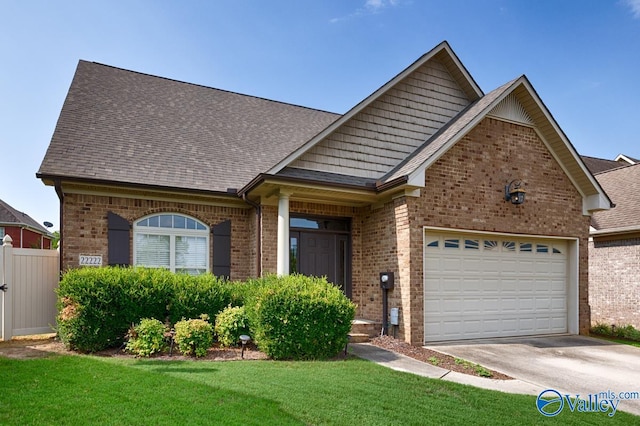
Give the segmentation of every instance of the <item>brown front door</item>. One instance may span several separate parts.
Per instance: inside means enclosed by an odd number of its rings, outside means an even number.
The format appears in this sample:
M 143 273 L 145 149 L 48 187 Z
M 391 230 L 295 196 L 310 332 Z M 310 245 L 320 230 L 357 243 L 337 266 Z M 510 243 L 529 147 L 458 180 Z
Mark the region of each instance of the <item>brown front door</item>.
M 291 229 L 290 233 L 291 241 L 291 257 L 290 261 L 291 271 L 311 276 L 326 277 L 328 281 L 341 288 L 347 296 L 351 298 L 349 234 L 342 232 L 333 232 L 325 230 L 299 230 Z

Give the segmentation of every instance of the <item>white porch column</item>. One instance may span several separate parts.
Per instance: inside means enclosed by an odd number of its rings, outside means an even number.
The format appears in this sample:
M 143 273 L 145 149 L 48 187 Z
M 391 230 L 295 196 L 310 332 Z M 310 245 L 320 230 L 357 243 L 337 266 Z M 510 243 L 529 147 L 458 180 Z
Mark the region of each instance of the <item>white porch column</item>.
M 279 196 L 278 205 L 278 221 L 277 244 L 277 274 L 280 276 L 289 275 L 290 248 L 289 223 L 289 193 L 280 192 Z

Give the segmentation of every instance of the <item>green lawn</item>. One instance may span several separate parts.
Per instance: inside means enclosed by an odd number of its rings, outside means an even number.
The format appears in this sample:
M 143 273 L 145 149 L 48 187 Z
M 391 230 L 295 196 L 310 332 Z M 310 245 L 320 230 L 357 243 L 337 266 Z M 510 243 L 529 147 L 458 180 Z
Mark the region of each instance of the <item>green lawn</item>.
M 640 419 L 621 412 L 610 418 L 602 414 L 572 413 L 566 409 L 556 418 L 545 418 L 536 411 L 535 397 L 499 393 L 393 371 L 364 360 L 350 358 L 344 361 L 310 362 L 239 361 L 231 362 L 170 361 L 139 360 L 57 355 L 42 359 L 22 360 L 0 358 L 0 425 L 68 425 L 89 424 L 112 425 L 210 425 L 214 424 L 263 425 L 341 424 L 345 425 L 504 424 L 522 425 L 533 424 L 637 424 Z

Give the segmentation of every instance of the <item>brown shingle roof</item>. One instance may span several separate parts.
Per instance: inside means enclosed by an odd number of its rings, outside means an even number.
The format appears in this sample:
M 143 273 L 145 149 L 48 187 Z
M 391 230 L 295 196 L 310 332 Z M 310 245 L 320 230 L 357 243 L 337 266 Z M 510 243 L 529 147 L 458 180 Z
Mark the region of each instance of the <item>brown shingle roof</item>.
M 603 159 L 594 157 L 584 156 L 580 156 L 589 170 L 593 174 L 617 168 L 622 167 L 629 163 L 623 163 L 613 160 Z
M 80 61 L 47 152 L 37 175 L 44 178 L 61 177 L 221 192 L 226 192 L 228 188 L 241 188 L 257 175 L 265 171 L 326 127 L 340 116 L 335 114 L 134 72 L 91 62 Z
M 592 226 L 598 230 L 602 230 L 622 228 L 640 227 L 640 189 L 640 164 L 636 164 L 600 173 L 595 176 L 598 181 L 616 206 L 612 209 L 594 213 L 592 217 Z

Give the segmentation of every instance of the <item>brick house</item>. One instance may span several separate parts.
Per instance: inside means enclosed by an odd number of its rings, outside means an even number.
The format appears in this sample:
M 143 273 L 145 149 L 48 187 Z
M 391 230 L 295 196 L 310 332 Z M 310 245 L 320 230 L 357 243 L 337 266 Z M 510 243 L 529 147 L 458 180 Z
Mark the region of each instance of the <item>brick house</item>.
M 608 209 L 611 203 L 524 75 L 485 95 L 447 43 L 442 42 L 343 115 L 335 114 L 80 61 L 49 147 L 37 176 L 55 188 L 61 202 L 62 268 L 78 267 L 81 259 L 92 255 L 106 264 L 160 266 L 193 273 L 208 271 L 238 280 L 266 273 L 324 275 L 357 304 L 357 318 L 383 322 L 383 294 L 390 308 L 398 308 L 397 335 L 412 344 L 441 340 L 557 333 L 586 333 L 589 327 L 587 247 L 591 212 Z M 381 273 L 392 272 L 394 287 L 381 291 Z
M 640 203 L 640 162 L 634 158 L 620 155 L 607 169 L 603 159 L 597 163 L 600 167 L 599 172 L 594 172 L 595 177 L 615 204 L 615 209 L 593 213 L 591 224 L 591 238 L 589 244 L 589 298 L 591 307 L 593 324 L 601 323 L 619 325 L 631 324 L 640 330 L 640 284 L 638 280 L 640 273 L 640 212 L 637 207 Z
M 0 199 L 0 243 L 6 234 L 11 237 L 13 247 L 18 248 L 29 248 L 48 249 L 52 248 L 51 244 L 53 237 L 52 233 L 45 228 L 28 215 L 15 209 L 4 201 Z

